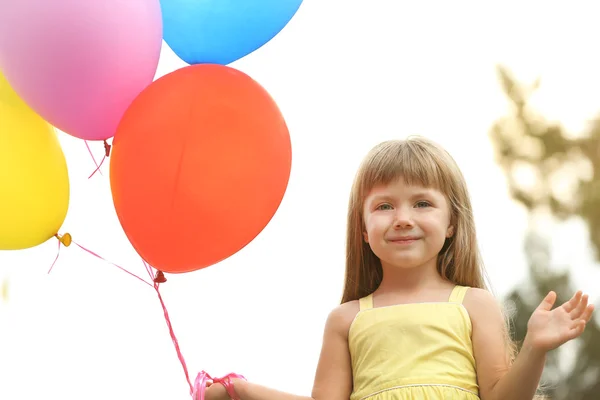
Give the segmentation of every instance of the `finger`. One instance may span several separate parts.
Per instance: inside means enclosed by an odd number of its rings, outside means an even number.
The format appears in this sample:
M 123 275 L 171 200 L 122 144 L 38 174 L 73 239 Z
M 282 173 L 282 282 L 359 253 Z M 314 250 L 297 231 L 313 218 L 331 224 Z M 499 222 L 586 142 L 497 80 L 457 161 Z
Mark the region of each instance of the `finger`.
M 582 291 L 577 291 L 573 297 L 567 302 L 563 304 L 563 307 L 566 312 L 569 313 L 579 304 L 582 295 Z
M 579 319 L 569 331 L 567 334 L 567 340 L 564 342 L 571 340 L 572 340 L 578 337 L 584 332 L 586 324 L 584 321 L 580 320 Z
M 549 311 L 551 310 L 556 300 L 557 296 L 555 292 L 551 291 L 545 297 L 537 308 L 540 309 L 544 310 Z
M 583 295 L 580 301 L 577 305 L 571 312 L 570 314 L 572 318 L 576 319 L 580 317 L 586 309 L 588 304 L 589 296 L 587 295 Z
M 588 305 L 582 314 L 580 318 L 587 323 L 588 322 L 590 321 L 595 307 L 593 306 L 595 305 L 592 304 Z

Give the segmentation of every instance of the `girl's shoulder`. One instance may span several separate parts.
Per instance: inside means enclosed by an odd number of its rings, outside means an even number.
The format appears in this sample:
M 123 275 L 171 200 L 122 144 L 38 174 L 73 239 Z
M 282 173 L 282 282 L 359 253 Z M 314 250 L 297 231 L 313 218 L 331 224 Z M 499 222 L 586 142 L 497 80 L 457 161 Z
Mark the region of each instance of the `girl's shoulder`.
M 353 300 L 339 305 L 329 312 L 327 323 L 329 329 L 336 331 L 345 337 L 348 338 L 349 329 L 360 309 L 359 300 Z
M 466 291 L 463 304 L 464 303 L 467 308 L 470 306 L 477 305 L 483 303 L 489 305 L 492 303 L 498 304 L 497 300 L 494 296 L 489 290 L 478 288 L 472 287 L 468 287 Z
M 496 313 L 502 314 L 501 309 L 500 302 L 495 298 L 491 292 L 485 289 L 469 287 L 464 297 L 463 305 L 467 311 L 472 322 L 475 323 L 483 316 Z

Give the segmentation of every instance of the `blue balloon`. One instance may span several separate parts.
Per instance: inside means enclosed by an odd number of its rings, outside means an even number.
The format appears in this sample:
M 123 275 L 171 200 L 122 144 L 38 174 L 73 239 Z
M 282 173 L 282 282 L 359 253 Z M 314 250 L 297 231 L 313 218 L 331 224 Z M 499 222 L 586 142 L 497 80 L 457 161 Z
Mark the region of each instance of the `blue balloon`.
M 249 54 L 267 43 L 283 29 L 296 13 L 303 0 L 160 0 L 163 18 L 163 38 L 176 55 L 189 64 L 209 63 L 226 65 Z

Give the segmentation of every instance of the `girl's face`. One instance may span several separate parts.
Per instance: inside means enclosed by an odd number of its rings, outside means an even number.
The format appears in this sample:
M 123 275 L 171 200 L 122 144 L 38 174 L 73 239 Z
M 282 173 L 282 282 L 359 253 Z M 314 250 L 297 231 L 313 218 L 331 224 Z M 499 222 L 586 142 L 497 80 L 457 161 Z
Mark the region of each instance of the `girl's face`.
M 453 234 L 453 228 L 450 224 L 451 218 L 449 204 L 444 194 L 434 189 L 417 186 L 409 185 L 401 178 L 387 185 L 375 186 L 366 197 L 363 210 L 365 227 L 364 237 L 377 257 L 381 260 L 384 270 L 389 267 L 396 268 L 413 268 L 427 265 L 436 264 L 438 255 L 442 248 L 446 239 Z

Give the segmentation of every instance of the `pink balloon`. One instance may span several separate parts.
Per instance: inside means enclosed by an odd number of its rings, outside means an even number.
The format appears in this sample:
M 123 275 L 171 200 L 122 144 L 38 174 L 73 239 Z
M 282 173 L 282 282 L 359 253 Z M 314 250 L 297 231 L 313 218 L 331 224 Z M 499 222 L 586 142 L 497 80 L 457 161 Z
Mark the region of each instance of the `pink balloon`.
M 13 88 L 28 105 L 51 124 L 70 135 L 87 140 L 103 140 L 113 136 L 123 114 L 137 95 L 153 81 L 158 65 L 162 41 L 162 18 L 159 0 L 0 0 L 0 69 Z

